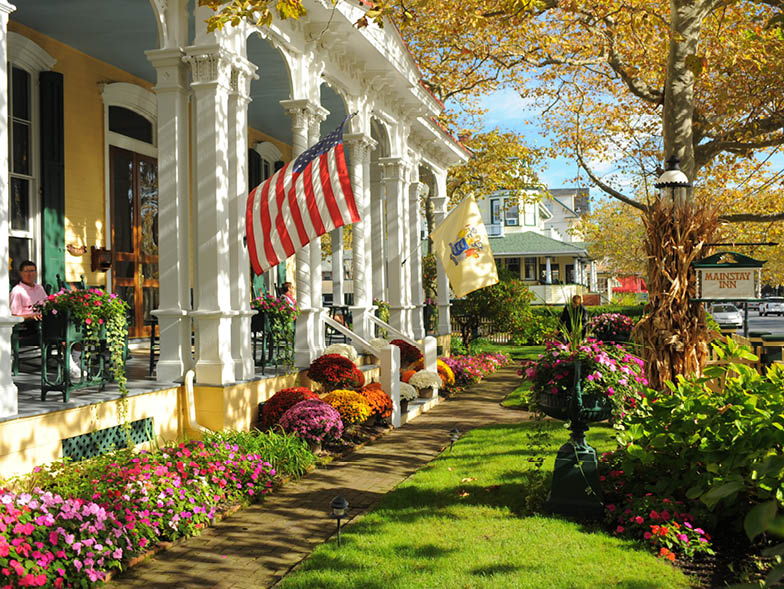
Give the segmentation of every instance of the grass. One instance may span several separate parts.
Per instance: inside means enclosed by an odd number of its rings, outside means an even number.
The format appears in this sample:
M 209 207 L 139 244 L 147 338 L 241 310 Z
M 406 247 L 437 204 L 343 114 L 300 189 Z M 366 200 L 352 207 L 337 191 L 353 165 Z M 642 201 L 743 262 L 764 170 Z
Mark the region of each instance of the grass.
M 542 515 L 526 515 L 527 505 L 541 501 L 550 477 L 542 486 L 528 469 L 533 452 L 530 443 L 537 430 L 534 422 L 526 421 L 515 424 L 490 426 L 470 431 L 457 444 L 384 497 L 373 511 L 343 531 L 343 546 L 338 549 L 335 538 L 317 548 L 298 569 L 283 579 L 281 586 L 288 589 L 333 587 L 373 589 L 434 587 L 497 588 L 561 588 L 616 587 L 640 589 L 689 587 L 689 580 L 679 570 L 625 540 L 606 535 L 594 524 L 584 524 Z M 552 470 L 555 451 L 569 436 L 560 423 L 540 422 L 551 434 L 546 450 L 545 473 Z M 600 452 L 615 446 L 612 429 L 599 425 L 588 433 L 589 440 Z

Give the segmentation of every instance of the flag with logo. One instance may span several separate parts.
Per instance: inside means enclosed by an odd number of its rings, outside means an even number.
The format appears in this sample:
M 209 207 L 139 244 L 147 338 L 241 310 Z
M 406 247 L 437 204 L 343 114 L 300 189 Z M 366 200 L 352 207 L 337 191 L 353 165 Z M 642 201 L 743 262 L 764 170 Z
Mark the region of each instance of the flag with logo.
M 252 266 L 255 273 L 260 274 L 294 254 L 312 240 L 332 230 L 360 220 L 352 189 L 343 146 L 343 127 L 352 115 L 348 115 L 338 128 L 299 156 L 294 162 L 290 162 L 249 193 L 246 208 L 246 229 L 247 245 Z
M 431 232 L 435 255 L 440 259 L 455 295 L 459 298 L 478 289 L 498 283 L 498 276 L 486 229 L 474 197 L 469 195 Z

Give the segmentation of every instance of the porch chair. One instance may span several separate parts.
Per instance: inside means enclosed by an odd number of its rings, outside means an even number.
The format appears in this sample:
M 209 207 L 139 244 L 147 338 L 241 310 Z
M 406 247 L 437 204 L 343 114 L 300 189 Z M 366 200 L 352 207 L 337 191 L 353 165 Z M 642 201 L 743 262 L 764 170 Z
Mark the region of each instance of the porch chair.
M 348 306 L 333 306 L 329 308 L 329 317 L 351 329 L 351 314 Z M 333 343 L 348 343 L 349 341 L 348 337 L 334 328 L 328 325 L 325 325 L 325 340 L 327 345 L 331 345 Z

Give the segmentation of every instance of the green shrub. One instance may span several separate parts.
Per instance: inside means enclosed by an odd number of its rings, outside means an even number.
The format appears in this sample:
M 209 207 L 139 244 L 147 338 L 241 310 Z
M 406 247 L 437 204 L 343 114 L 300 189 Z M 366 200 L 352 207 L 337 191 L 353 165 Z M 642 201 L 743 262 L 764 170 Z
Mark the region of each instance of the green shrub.
M 627 429 L 618 436 L 623 452 L 622 467 L 627 476 L 656 494 L 699 500 L 718 522 L 738 526 L 747 512 L 756 505 L 771 500 L 784 503 L 784 372 L 780 366 L 773 367 L 763 377 L 750 365 L 732 363 L 707 367 L 705 377 L 679 378 L 676 383 L 667 383 L 671 393 L 644 402 L 625 422 Z M 719 357 L 726 359 L 756 359 L 747 348 L 741 348 L 730 339 L 725 343 L 714 346 Z M 708 384 L 712 379 L 719 389 L 716 393 Z
M 450 355 L 466 355 L 468 352 L 466 346 L 464 345 L 461 337 L 452 336 L 450 340 Z

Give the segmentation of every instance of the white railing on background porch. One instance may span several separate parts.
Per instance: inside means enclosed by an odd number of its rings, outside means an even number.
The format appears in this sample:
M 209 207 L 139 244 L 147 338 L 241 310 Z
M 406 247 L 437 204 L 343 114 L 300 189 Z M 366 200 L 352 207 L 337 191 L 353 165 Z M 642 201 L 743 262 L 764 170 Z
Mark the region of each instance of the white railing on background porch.
M 437 343 L 435 338 L 431 336 L 426 336 L 421 345 L 403 333 L 372 314 L 368 316 L 371 322 L 393 334 L 398 339 L 405 341 L 411 345 L 418 348 L 422 353 L 424 357 L 424 366 L 426 370 L 437 372 Z

